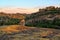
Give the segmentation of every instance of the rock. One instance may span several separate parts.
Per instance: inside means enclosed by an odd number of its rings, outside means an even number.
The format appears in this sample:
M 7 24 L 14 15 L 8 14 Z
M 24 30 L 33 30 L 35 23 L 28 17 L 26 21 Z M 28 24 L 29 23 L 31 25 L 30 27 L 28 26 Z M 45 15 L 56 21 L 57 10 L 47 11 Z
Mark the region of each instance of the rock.
M 59 35 L 55 35 L 54 38 L 53 36 L 51 40 L 60 40 L 60 34 Z
M 40 31 L 40 36 L 44 38 L 49 38 L 53 36 L 53 31 L 42 31 L 41 33 Z

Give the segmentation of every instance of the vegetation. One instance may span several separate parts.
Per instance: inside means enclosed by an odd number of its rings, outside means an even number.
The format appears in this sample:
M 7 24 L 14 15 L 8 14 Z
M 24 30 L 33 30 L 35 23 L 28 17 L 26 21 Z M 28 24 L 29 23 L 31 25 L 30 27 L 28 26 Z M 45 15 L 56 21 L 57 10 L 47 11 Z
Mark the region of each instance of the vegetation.
M 60 28 L 59 25 L 60 27 L 60 8 L 59 7 L 49 6 L 51 7 L 47 7 L 43 9 L 39 9 L 39 11 L 35 13 L 30 14 L 30 16 L 28 17 L 26 17 L 26 26 L 33 26 L 38 27 L 51 28 Z
M 20 20 L 21 19 L 11 18 L 7 16 L 0 16 L 0 26 L 4 25 L 8 25 L 19 24 Z
M 25 25 L 28 26 L 40 27 L 49 28 L 60 28 L 59 25 L 60 27 L 60 7 L 49 6 L 51 7 L 47 7 L 43 9 L 39 9 L 39 11 L 31 14 L 22 14 L 18 13 L 14 14 L 7 14 L 3 12 L 0 12 L 0 26 L 5 25 L 12 25 L 19 24 L 21 20 L 21 19 L 25 19 L 26 22 Z
M 22 14 L 18 13 L 14 14 L 9 14 L 2 12 L 0 12 L 0 26 L 5 25 L 16 25 L 20 24 L 20 21 L 25 18 L 25 15 L 27 14 Z

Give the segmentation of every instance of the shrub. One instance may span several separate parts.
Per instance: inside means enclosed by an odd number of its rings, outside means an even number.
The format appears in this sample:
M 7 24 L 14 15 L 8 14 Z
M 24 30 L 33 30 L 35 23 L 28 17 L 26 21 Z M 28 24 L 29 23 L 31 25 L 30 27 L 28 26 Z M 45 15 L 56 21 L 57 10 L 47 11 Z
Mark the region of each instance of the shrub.
M 19 24 L 20 20 L 21 19 L 13 18 L 2 16 L 0 16 L 0 26 L 4 25 L 8 25 Z

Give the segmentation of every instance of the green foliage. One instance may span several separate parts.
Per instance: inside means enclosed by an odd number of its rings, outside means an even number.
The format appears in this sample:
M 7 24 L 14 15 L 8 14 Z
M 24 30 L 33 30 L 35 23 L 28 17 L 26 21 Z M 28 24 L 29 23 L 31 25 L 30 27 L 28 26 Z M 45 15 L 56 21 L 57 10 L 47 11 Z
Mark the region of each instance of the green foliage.
M 15 18 L 11 18 L 6 16 L 0 16 L 0 23 L 1 27 L 3 25 L 8 25 L 19 24 L 20 20 L 20 19 Z
M 5 25 L 8 25 L 19 24 L 20 20 L 18 19 L 13 18 L 9 19 L 6 23 L 5 21 Z
M 56 18 L 55 18 L 53 22 L 54 25 L 60 26 L 60 19 Z
M 60 26 L 60 19 L 55 19 L 53 20 L 41 20 L 33 23 L 29 23 L 29 25 L 27 22 L 26 26 L 32 26 L 39 27 L 50 28 L 59 28 L 55 26 Z

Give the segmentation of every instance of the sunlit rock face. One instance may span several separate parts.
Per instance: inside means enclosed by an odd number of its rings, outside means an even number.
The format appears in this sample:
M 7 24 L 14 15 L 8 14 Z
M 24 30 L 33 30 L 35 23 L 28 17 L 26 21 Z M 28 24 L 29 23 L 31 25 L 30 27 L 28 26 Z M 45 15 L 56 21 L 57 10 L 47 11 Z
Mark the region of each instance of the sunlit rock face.
M 30 8 L 32 9 L 28 8 L 30 9 L 26 8 L 0 8 L 0 12 L 11 13 L 25 13 L 29 14 L 35 12 L 39 11 L 38 10 L 37 8 Z

